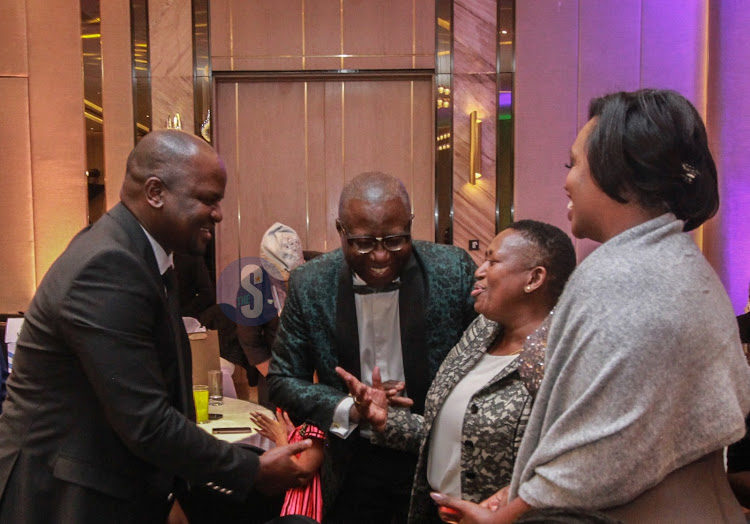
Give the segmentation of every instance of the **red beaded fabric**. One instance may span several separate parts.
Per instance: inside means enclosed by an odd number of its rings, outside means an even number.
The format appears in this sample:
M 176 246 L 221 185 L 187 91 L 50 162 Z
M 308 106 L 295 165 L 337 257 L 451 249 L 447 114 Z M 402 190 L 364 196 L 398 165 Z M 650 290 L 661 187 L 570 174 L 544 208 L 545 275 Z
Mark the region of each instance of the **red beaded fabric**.
M 322 495 L 320 477 L 320 470 L 314 476 L 308 485 L 302 487 L 289 489 L 286 494 L 280 515 L 282 516 L 291 515 L 301 515 L 306 516 L 320 522 L 322 521 Z M 325 433 L 316 427 L 306 423 L 297 427 L 291 435 L 289 439 L 289 443 L 299 442 L 307 438 L 325 440 Z

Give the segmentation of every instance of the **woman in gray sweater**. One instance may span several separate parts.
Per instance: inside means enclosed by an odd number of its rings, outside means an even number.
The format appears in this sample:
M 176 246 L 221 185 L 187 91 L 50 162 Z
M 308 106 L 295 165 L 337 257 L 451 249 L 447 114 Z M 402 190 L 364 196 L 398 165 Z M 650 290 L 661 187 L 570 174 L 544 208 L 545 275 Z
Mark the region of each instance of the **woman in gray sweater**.
M 565 189 L 570 199 L 568 214 L 574 236 L 603 243 L 576 268 L 560 300 L 549 331 L 545 373 L 517 459 L 508 498 L 496 497 L 490 509 L 438 495 L 435 501 L 461 513 L 461 522 L 511 522 L 529 509 L 555 507 L 601 510 L 626 522 L 746 522 L 732 495 L 723 469 L 722 448 L 743 436 L 744 418 L 750 408 L 750 372 L 742 352 L 733 310 L 720 281 L 688 234 L 713 215 L 718 207 L 717 175 L 701 117 L 686 99 L 673 91 L 645 90 L 609 95 L 592 101 L 588 121 L 573 144 Z

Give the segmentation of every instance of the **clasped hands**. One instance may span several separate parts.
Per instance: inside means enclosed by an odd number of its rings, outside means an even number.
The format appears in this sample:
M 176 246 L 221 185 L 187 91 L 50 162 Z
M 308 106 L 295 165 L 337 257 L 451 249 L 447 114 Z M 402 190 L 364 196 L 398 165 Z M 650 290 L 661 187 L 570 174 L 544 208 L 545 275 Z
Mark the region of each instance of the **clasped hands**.
M 336 372 L 345 382 L 354 401 L 354 405 L 350 413 L 350 417 L 353 422 L 359 423 L 364 421 L 368 422 L 374 431 L 382 432 L 385 428 L 389 406 L 400 407 L 409 407 L 413 405 L 413 401 L 407 397 L 398 396 L 405 388 L 405 383 L 401 381 L 382 381 L 380 370 L 377 366 L 373 368 L 372 379 L 372 387 L 363 383 L 350 373 L 340 367 L 335 368 Z

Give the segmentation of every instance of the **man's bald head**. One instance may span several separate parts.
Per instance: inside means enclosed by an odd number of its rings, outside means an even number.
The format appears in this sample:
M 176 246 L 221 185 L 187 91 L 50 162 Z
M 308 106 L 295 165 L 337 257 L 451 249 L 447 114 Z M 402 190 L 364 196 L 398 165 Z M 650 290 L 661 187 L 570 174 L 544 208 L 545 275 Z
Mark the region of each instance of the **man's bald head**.
M 380 172 L 365 172 L 356 176 L 345 185 L 340 196 L 339 209 L 339 218 L 346 224 L 347 218 L 347 204 L 352 200 L 361 200 L 370 204 L 380 204 L 395 199 L 400 199 L 407 213 L 411 214 L 411 208 L 409 196 L 403 183 L 396 177 Z
M 149 177 L 155 176 L 163 181 L 167 186 L 175 183 L 183 175 L 182 166 L 201 153 L 215 154 L 212 148 L 200 138 L 180 130 L 157 130 L 151 132 L 141 139 L 128 157 L 125 177 L 121 193 L 121 199 L 126 202 L 141 192 L 141 188 Z
M 142 139 L 130 154 L 127 163 L 126 173 L 120 195 L 122 202 L 134 215 L 143 227 L 169 252 L 174 251 L 182 253 L 203 254 L 213 234 L 215 224 L 221 221 L 222 215 L 219 203 L 223 197 L 226 184 L 226 173 L 223 164 L 214 150 L 200 138 L 180 130 L 160 130 L 151 132 Z

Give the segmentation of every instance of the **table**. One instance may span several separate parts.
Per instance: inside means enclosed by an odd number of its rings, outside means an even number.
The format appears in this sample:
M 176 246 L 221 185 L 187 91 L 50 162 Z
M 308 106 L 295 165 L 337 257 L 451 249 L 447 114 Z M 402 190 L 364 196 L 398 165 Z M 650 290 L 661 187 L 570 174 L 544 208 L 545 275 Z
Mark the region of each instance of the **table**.
M 197 425 L 218 439 L 228 442 L 248 444 L 267 450 L 275 446 L 273 441 L 262 436 L 257 431 L 257 427 L 250 419 L 249 414 L 256 411 L 261 411 L 274 418 L 274 413 L 262 406 L 248 401 L 232 398 L 224 397 L 222 405 L 209 405 L 209 413 L 218 413 L 224 416 L 220 419 Z M 213 428 L 238 428 L 251 428 L 249 432 L 235 433 L 213 433 Z

